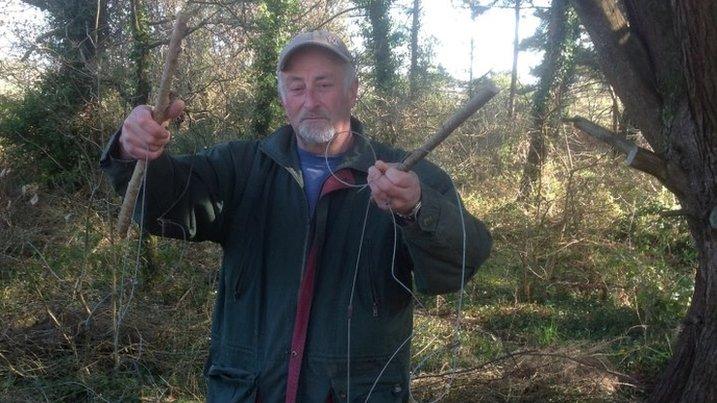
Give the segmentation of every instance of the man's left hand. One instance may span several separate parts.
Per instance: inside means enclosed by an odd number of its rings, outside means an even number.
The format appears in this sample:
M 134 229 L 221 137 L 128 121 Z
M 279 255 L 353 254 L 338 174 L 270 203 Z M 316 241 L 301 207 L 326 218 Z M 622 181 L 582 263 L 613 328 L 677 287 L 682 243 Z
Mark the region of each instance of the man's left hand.
M 378 160 L 375 165 L 369 168 L 367 180 L 372 192 L 372 198 L 381 209 L 386 210 L 392 210 L 400 214 L 409 214 L 416 205 L 421 200 L 421 189 L 420 182 L 417 175 L 413 171 L 404 172 L 397 169 L 398 164 L 389 164 L 382 161 Z

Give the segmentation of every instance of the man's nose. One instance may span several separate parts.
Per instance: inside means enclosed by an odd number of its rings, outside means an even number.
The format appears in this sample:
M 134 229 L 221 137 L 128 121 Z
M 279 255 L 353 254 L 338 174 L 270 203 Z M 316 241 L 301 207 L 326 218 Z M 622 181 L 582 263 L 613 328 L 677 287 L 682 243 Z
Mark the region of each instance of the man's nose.
M 311 108 L 315 107 L 318 103 L 318 100 L 316 92 L 313 88 L 308 88 L 305 92 L 304 106 L 307 108 Z

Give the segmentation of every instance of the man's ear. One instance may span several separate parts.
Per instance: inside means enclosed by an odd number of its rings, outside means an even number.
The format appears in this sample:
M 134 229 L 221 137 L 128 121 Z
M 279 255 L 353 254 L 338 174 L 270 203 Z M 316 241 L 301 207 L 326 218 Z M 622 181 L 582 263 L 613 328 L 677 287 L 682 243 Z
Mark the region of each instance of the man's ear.
M 284 72 L 278 71 L 277 74 L 277 87 L 276 85 L 277 95 L 281 105 L 285 110 L 286 106 L 284 101 L 284 97 L 282 94 L 282 89 L 283 81 L 281 75 Z
M 358 84 L 358 80 L 356 77 L 352 82 L 349 89 L 350 103 L 351 109 L 355 106 L 357 99 Z

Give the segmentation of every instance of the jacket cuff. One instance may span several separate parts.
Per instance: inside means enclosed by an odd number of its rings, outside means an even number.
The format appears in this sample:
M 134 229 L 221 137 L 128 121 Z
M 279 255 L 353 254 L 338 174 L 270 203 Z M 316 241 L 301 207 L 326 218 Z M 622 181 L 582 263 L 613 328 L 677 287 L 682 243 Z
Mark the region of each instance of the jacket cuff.
M 118 162 L 131 163 L 136 161 L 133 159 L 124 159 L 121 157 L 119 139 L 122 133 L 122 129 L 121 128 L 112 135 L 108 141 L 107 145 L 103 151 L 100 161 L 100 165 L 104 168 L 113 162 Z
M 122 132 L 120 127 L 110 138 L 102 154 L 99 162 L 102 169 L 108 176 L 113 186 L 117 192 L 123 194 L 127 184 L 130 179 L 137 161 L 133 159 L 121 159 L 119 151 L 119 138 Z
M 441 197 L 440 193 L 428 186 L 421 184 L 421 200 L 422 206 L 418 213 L 415 221 L 402 226 L 401 227 L 406 235 L 411 236 L 416 236 L 430 234 L 434 234 L 439 232 L 439 224 L 441 216 Z

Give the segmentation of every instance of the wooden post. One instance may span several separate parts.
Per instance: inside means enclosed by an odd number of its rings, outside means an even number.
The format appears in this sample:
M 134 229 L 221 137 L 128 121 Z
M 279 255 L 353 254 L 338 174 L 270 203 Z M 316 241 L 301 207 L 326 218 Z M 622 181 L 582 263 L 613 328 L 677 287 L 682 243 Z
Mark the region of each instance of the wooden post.
M 170 102 L 170 91 L 172 80 L 176 67 L 179 54 L 181 50 L 180 44 L 187 32 L 187 23 L 188 15 L 181 10 L 177 15 L 165 60 L 164 68 L 155 100 L 155 105 L 153 113 L 153 119 L 158 123 L 164 125 L 167 119 L 167 113 Z M 147 164 L 146 160 L 138 160 L 127 188 L 118 219 L 117 230 L 118 235 L 122 238 L 126 237 L 133 213 L 137 198 L 143 179 Z

